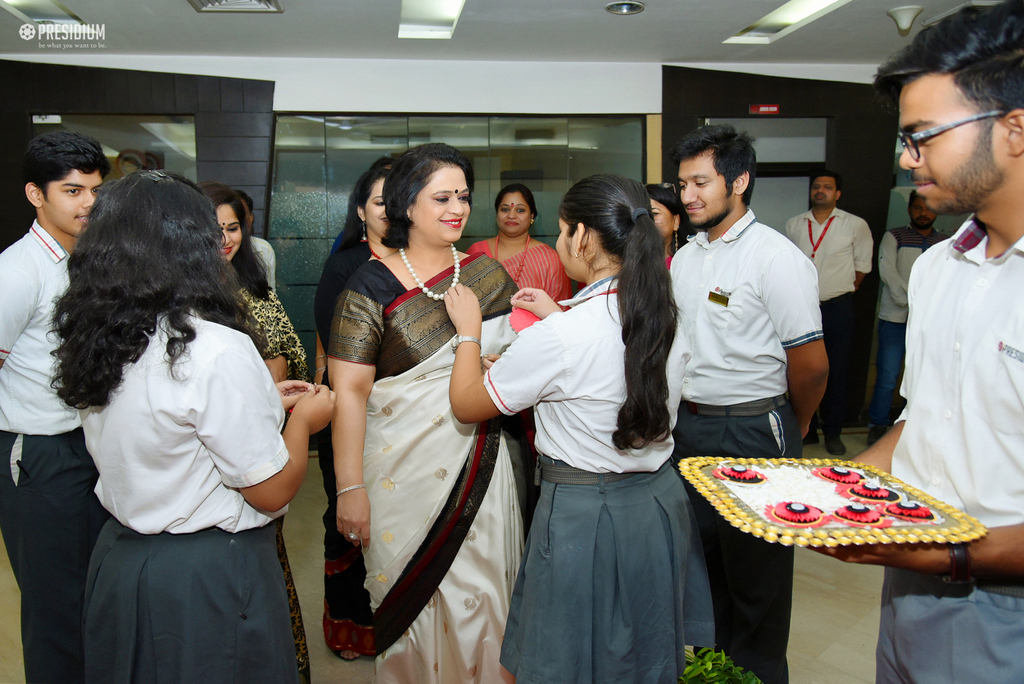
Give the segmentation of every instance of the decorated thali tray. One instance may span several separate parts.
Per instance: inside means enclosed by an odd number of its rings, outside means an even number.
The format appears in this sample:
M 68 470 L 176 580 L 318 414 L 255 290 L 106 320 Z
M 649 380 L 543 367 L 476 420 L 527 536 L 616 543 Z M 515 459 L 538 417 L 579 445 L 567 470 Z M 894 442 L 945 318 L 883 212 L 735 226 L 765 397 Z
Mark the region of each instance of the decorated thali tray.
M 987 530 L 978 520 L 869 465 L 839 460 L 821 459 L 739 459 L 716 457 L 682 459 L 679 466 L 681 473 L 734 527 L 770 542 L 786 545 L 834 547 L 844 545 L 937 542 L 968 542 L 984 536 Z

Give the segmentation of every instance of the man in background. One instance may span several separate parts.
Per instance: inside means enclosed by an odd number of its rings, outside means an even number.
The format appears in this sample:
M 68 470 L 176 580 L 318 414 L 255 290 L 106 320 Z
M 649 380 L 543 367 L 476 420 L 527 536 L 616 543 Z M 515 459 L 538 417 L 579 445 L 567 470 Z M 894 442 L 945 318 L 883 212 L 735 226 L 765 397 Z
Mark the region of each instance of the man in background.
M 68 284 L 67 261 L 86 225 L 98 188 L 111 167 L 97 142 L 79 134 L 61 131 L 40 135 L 30 142 L 23 163 L 26 196 L 36 210 L 36 219 L 25 236 L 0 254 L 0 452 L 9 465 L 0 469 L 0 527 L 10 562 L 21 592 L 21 627 L 26 680 L 30 682 L 80 682 L 84 678 L 82 611 L 89 558 L 99 532 L 108 515 L 93 492 L 99 475 L 87 450 L 78 412 L 64 405 L 51 387 L 56 340 L 51 331 L 54 300 L 64 293 Z
M 847 395 L 846 384 L 854 326 L 853 294 L 871 268 L 873 243 L 869 227 L 863 219 L 837 208 L 837 202 L 842 194 L 842 177 L 834 171 L 823 170 L 812 179 L 810 190 L 811 209 L 790 219 L 786 226 L 786 234 L 813 262 L 818 274 L 818 290 L 825 347 L 828 355 L 829 371 L 828 383 L 820 409 L 826 451 L 833 455 L 845 455 L 846 448 L 840 436 L 847 409 Z M 816 415 L 812 420 L 805 443 L 818 443 Z
M 891 228 L 881 239 L 879 251 L 879 272 L 882 283 L 879 311 L 876 364 L 876 380 L 869 410 L 868 446 L 873 445 L 888 429 L 892 423 L 889 417 L 894 393 L 906 350 L 907 290 L 911 269 L 916 260 L 930 247 L 949 237 L 933 229 L 937 215 L 928 208 L 924 199 L 915 191 L 911 192 L 908 204 L 910 223 L 905 227 Z

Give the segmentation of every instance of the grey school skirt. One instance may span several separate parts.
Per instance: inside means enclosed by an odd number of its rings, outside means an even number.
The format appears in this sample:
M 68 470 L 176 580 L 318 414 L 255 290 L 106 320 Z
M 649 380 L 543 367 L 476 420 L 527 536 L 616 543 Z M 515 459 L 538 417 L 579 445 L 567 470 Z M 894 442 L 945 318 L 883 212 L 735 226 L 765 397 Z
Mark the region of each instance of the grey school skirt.
M 277 556 L 274 524 L 233 534 L 214 528 L 190 534 L 143 535 L 128 529 L 112 518 L 104 526 L 92 554 L 86 588 L 84 618 L 86 681 L 122 684 L 133 682 L 263 682 L 276 684 L 299 681 L 284 579 Z
M 592 485 L 543 484 L 515 586 L 501 654 L 501 663 L 520 683 L 675 683 L 685 667 L 685 645 L 711 646 L 714 638 L 713 611 L 700 541 L 682 480 L 667 463 L 656 472 L 634 475 L 618 482 Z

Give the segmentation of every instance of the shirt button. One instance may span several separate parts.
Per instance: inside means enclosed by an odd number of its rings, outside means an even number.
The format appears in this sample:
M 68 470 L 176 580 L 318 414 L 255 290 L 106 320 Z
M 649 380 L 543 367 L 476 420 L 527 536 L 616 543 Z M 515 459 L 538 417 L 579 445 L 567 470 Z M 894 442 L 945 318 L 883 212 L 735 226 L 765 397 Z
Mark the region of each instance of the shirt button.
M 684 383 L 688 383 L 690 382 L 690 378 L 689 377 L 685 377 L 684 379 Z
M 952 415 L 952 412 L 948 410 L 944 412 L 944 416 L 947 420 L 951 419 Z
M 955 352 L 959 352 L 960 350 L 960 345 L 959 343 L 955 343 L 954 346 L 954 350 Z
M 937 485 L 936 486 L 940 484 L 940 478 L 936 477 L 933 477 L 931 482 L 932 482 L 933 485 Z
M 981 278 L 980 280 L 979 278 L 978 285 L 981 286 L 986 286 L 987 284 L 987 279 L 983 278 Z
M 709 253 L 706 258 L 711 261 L 712 257 Z

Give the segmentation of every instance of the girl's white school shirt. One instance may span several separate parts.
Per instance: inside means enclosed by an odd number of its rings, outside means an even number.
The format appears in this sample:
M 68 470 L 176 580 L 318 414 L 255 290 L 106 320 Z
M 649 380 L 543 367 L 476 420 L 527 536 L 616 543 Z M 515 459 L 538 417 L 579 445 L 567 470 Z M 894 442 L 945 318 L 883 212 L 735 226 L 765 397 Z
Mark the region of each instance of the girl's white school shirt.
M 192 317 L 197 336 L 171 369 L 166 360 L 167 331 L 162 320 L 139 361 L 125 366 L 124 379 L 106 407 L 83 410 L 82 414 L 86 443 L 100 473 L 96 493 L 103 506 L 123 525 L 142 534 L 189 533 L 213 527 L 232 532 L 261 527 L 286 511 L 262 512 L 248 504 L 237 488 L 255 485 L 280 472 L 288 461 L 288 452 L 280 432 L 284 415 L 279 392 L 250 338 L 242 332 Z
M 534 405 L 537 428 L 535 447 L 539 452 L 577 468 L 593 472 L 650 472 L 658 470 L 673 453 L 672 435 L 641 450 L 618 451 L 612 441 L 619 411 L 626 397 L 623 342 L 616 290 L 617 280 L 611 277 L 593 283 L 562 304 L 570 306 L 570 310 L 552 314 L 521 332 L 518 338 L 484 376 L 485 389 L 502 414 L 511 415 Z M 668 364 L 670 425 L 674 425 L 681 394 L 681 382 L 685 360 L 684 344 L 673 345 Z

